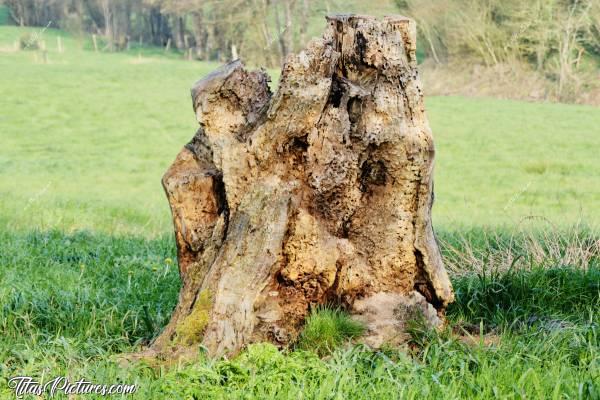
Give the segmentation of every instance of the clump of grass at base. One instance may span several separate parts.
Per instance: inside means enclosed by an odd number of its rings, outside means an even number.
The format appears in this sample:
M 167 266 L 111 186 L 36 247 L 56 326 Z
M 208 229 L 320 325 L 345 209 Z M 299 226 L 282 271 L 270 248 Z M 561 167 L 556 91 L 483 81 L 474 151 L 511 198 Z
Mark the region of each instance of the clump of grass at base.
M 363 334 L 366 328 L 362 323 L 352 319 L 350 315 L 341 309 L 335 308 L 335 309 L 320 307 L 311 312 L 306 320 L 304 329 L 301 334 L 296 347 L 300 349 L 314 352 L 322 357 L 331 354 L 338 347 L 348 341 Z

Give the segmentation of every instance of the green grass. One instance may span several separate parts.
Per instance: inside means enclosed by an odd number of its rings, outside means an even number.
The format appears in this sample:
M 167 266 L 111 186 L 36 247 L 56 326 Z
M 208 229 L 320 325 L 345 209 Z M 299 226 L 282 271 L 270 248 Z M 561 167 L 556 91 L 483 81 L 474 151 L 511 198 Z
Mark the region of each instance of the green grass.
M 87 40 L 70 37 L 59 31 L 0 26 L 0 64 L 2 68 L 2 95 L 0 99 L 0 223 L 22 230 L 59 228 L 68 231 L 88 229 L 112 233 L 159 235 L 170 230 L 169 210 L 160 183 L 160 178 L 179 150 L 193 135 L 197 126 L 191 107 L 189 89 L 193 82 L 215 68 L 216 64 L 185 62 L 150 49 L 138 56 L 136 50 L 123 54 L 96 53 L 86 49 L 89 44 Z M 529 216 L 538 217 L 535 224 L 566 226 L 581 220 L 597 226 L 600 221 L 600 164 L 595 152 L 600 145 L 600 109 L 592 107 L 453 97 L 431 97 L 426 100 L 437 148 L 434 225 L 441 230 L 475 226 L 530 226 Z M 47 42 L 48 64 L 43 63 L 40 51 L 14 51 L 13 44 L 25 31 L 32 32 Z M 64 36 L 65 53 L 58 53 L 56 38 Z
M 346 313 L 342 310 L 337 308 L 316 308 L 307 318 L 304 327 L 297 344 L 297 348 L 312 351 L 321 357 L 329 354 L 344 343 L 363 334 L 365 330 L 365 326 L 354 320 Z
M 413 332 L 415 345 L 412 350 L 392 349 L 377 351 L 347 344 L 344 339 L 359 334 L 360 328 L 339 311 L 323 310 L 310 316 L 309 330 L 294 351 L 281 352 L 269 344 L 253 345 L 233 359 L 207 359 L 200 347 L 197 361 L 189 365 L 157 370 L 141 365 L 122 368 L 114 357 L 123 352 L 133 351 L 156 335 L 166 322 L 177 297 L 178 285 L 177 271 L 171 261 L 174 256 L 171 236 L 153 239 L 85 233 L 67 234 L 54 231 L 42 233 L 0 233 L 0 374 L 0 398 L 12 398 L 6 382 L 9 377 L 20 375 L 43 377 L 67 375 L 73 379 L 88 378 L 100 383 L 121 382 L 140 385 L 135 399 L 290 398 L 332 399 L 399 398 L 548 398 L 597 399 L 599 395 L 600 353 L 598 330 L 600 303 L 600 256 L 597 252 L 581 265 L 559 265 L 531 260 L 525 265 L 514 264 L 513 270 L 498 270 L 494 275 L 452 274 L 458 299 L 448 312 L 449 328 L 439 333 L 423 330 Z M 507 242 L 497 241 L 495 247 L 481 242 L 468 250 L 481 261 L 506 253 Z M 472 343 L 465 343 L 453 330 L 464 329 L 474 336 Z M 498 338 L 491 345 L 483 344 L 489 332 Z M 314 351 L 319 348 L 327 350 L 328 357 L 321 359 Z M 451 257 L 457 248 L 445 247 L 444 256 Z M 586 239 L 598 241 L 597 234 L 589 233 Z M 480 335 L 468 327 L 483 326 Z M 525 243 L 529 238 L 520 236 L 512 239 Z
M 589 318 L 597 310 L 600 287 L 600 269 L 596 268 L 582 270 L 569 267 L 551 267 L 546 269 L 536 268 L 530 271 L 511 271 L 499 273 L 480 274 L 475 278 L 471 276 L 454 279 L 460 301 L 450 306 L 449 314 L 462 317 L 468 320 L 482 320 L 491 325 L 498 326 L 520 323 L 528 324 L 537 321 L 567 321 L 582 322 Z
M 48 64 L 41 63 L 40 53 L 36 51 L 0 52 L 2 68 L 2 95 L 0 99 L 0 130 L 2 150 L 0 154 L 0 223 L 10 225 L 13 229 L 50 228 L 56 227 L 68 230 L 85 228 L 117 233 L 127 232 L 157 234 L 169 231 L 169 211 L 160 182 L 161 176 L 182 146 L 192 137 L 197 125 L 190 104 L 189 89 L 195 80 L 213 69 L 215 65 L 160 58 L 137 57 L 125 54 L 105 54 L 79 50 L 77 40 L 70 38 L 64 39 L 66 51 L 62 55 L 55 51 L 57 32 L 48 28 L 43 34 L 49 49 Z M 0 38 L 5 43 L 20 36 L 20 28 L 1 27 Z
M 600 213 L 600 173 L 600 163 L 593 150 L 600 146 L 600 108 L 560 104 L 547 104 L 491 99 L 471 99 L 451 97 L 427 99 L 428 108 L 437 148 L 437 156 L 435 181 L 436 201 L 434 208 L 434 221 L 443 226 L 503 225 L 516 226 L 520 224 L 532 225 L 525 217 L 537 217 L 537 225 L 563 226 L 580 220 L 598 224 Z
M 309 398 L 314 399 L 479 398 L 600 399 L 600 359 L 598 331 L 600 304 L 600 173 L 600 163 L 594 153 L 600 143 L 600 110 L 589 107 L 453 97 L 427 98 L 427 107 L 437 144 L 435 226 L 458 298 L 448 311 L 448 329 L 434 333 L 415 324 L 411 348 L 374 351 L 349 343 L 361 330 L 342 311 L 325 309 L 311 315 L 305 333 L 295 347 L 283 352 L 267 344 L 253 345 L 233 359 L 208 359 L 200 348 L 195 363 L 154 370 L 144 365 L 120 366 L 115 357 L 148 343 L 165 325 L 175 304 L 179 287 L 169 210 L 160 185 L 160 177 L 197 126 L 191 109 L 189 86 L 217 65 L 182 61 L 176 52 L 165 55 L 161 49 L 135 48 L 124 54 L 93 53 L 88 39 L 71 37 L 59 31 L 1 26 L 0 31 L 0 66 L 2 73 L 0 104 L 0 399 L 15 398 L 6 383 L 10 376 L 29 375 L 42 379 L 63 375 L 106 383 L 122 382 L 140 385 L 135 399 Z M 26 31 L 39 35 L 48 47 L 47 64 L 39 51 L 16 51 L 13 44 Z M 58 35 L 62 36 L 66 52 L 56 52 Z

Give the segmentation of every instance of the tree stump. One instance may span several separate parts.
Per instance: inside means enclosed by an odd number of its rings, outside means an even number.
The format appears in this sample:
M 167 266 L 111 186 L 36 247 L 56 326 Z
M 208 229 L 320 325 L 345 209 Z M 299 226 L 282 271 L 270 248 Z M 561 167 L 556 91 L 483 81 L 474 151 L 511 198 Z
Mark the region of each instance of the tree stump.
M 167 358 L 204 345 L 212 355 L 234 354 L 250 342 L 269 341 L 282 346 L 292 343 L 301 331 L 306 316 L 314 305 L 333 304 L 343 307 L 368 327 L 363 341 L 373 346 L 405 340 L 404 324 L 419 313 L 433 326 L 441 324 L 445 307 L 453 300 L 452 286 L 444 269 L 431 224 L 434 148 L 417 71 L 415 23 L 399 15 L 379 20 L 369 16 L 339 15 L 329 17 L 323 38 L 312 40 L 300 54 L 287 56 L 276 94 L 271 93 L 265 71 L 247 72 L 240 61 L 233 61 L 197 82 L 192 89 L 193 106 L 200 128 L 167 171 L 162 181 L 172 210 L 182 288 L 171 321 L 149 348 Z

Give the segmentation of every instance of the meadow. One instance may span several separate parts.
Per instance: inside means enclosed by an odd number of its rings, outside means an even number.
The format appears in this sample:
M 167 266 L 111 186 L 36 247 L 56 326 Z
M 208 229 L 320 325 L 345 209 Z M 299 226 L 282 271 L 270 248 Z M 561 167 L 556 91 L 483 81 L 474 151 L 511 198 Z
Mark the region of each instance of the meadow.
M 480 98 L 432 97 L 425 100 L 436 143 L 436 198 L 433 221 L 458 298 L 448 311 L 448 327 L 440 332 L 427 331 L 415 321 L 410 346 L 373 351 L 344 339 L 345 316 L 318 311 L 308 323 L 315 336 L 284 352 L 266 344 L 255 344 L 233 359 L 208 359 L 200 347 L 196 363 L 155 369 L 143 364 L 120 366 L 118 354 L 134 351 L 154 337 L 166 323 L 177 298 L 179 286 L 169 210 L 159 178 L 196 129 L 188 90 L 193 82 L 215 68 L 216 64 L 183 61 L 178 53 L 142 48 L 119 54 L 95 53 L 88 38 L 74 38 L 52 29 L 25 29 L 1 26 L 0 41 L 0 398 L 15 398 L 7 379 L 22 374 L 46 380 L 60 375 L 102 383 L 121 382 L 140 386 L 133 399 L 277 398 L 344 399 L 389 398 L 471 398 L 600 399 L 600 345 L 598 328 L 600 305 L 600 179 L 600 108 L 572 105 L 531 103 Z M 48 54 L 34 49 L 18 50 L 14 44 L 27 31 L 44 39 Z M 57 52 L 57 35 L 62 37 L 64 52 Z M 326 346 L 316 354 L 319 343 Z

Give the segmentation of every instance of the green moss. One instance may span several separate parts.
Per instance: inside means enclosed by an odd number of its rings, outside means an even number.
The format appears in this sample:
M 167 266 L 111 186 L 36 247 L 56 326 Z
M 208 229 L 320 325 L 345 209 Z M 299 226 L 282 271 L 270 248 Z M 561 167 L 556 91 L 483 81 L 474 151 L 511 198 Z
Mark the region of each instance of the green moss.
M 210 291 L 204 290 L 199 294 L 193 309 L 191 313 L 179 325 L 176 330 L 177 335 L 176 340 L 177 343 L 189 345 L 200 341 L 204 329 L 208 323 L 210 310 L 212 305 L 212 301 Z

